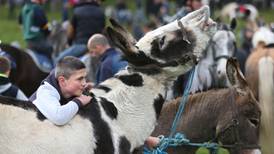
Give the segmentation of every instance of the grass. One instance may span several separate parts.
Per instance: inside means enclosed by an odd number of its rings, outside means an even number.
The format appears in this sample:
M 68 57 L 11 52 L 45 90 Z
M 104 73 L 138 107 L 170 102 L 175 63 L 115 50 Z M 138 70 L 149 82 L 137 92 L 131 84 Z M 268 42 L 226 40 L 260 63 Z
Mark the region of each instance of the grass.
M 14 41 L 18 41 L 21 46 L 23 47 L 27 46 L 26 45 L 23 39 L 23 34 L 20 26 L 18 22 L 18 17 L 20 10 L 20 8 L 16 8 L 15 12 L 16 16 L 12 18 L 8 18 L 8 9 L 6 6 L 0 5 L 0 39 L 1 41 L 6 43 L 10 43 Z M 55 12 L 47 12 L 47 14 L 49 21 L 56 20 L 61 20 L 61 13 Z
M 22 36 L 22 32 L 19 24 L 18 23 L 17 17 L 15 18 L 9 19 L 8 16 L 8 9 L 6 6 L 0 5 L 0 39 L 1 41 L 6 43 L 10 43 L 14 41 L 18 41 L 21 46 L 25 48 L 25 43 Z M 261 16 L 266 22 L 267 23 L 274 22 L 274 18 L 270 15 L 274 14 L 274 10 L 268 9 L 270 10 L 263 10 L 259 11 Z M 48 11 L 46 13 L 49 19 L 49 21 L 55 20 L 60 21 L 61 19 L 61 12 L 59 11 Z M 238 22 L 237 29 L 236 27 L 235 33 L 237 37 L 237 43 L 239 46 L 240 38 L 240 31 L 245 24 L 246 24 L 245 21 L 241 20 L 237 20 Z M 115 1 L 110 0 L 106 0 L 103 5 L 113 5 Z M 129 7 L 133 10 L 135 10 L 133 3 L 129 3 Z M 16 16 L 20 15 L 19 14 L 20 8 L 16 8 Z M 218 11 L 216 11 L 215 16 L 218 16 Z
M 23 42 L 22 32 L 19 25 L 17 21 L 17 19 L 9 19 L 8 16 L 8 12 L 6 7 L 4 6 L 0 6 L 0 40 L 3 42 L 9 43 L 16 40 L 21 44 L 25 44 Z M 20 11 L 16 10 L 16 14 L 18 14 L 18 12 Z

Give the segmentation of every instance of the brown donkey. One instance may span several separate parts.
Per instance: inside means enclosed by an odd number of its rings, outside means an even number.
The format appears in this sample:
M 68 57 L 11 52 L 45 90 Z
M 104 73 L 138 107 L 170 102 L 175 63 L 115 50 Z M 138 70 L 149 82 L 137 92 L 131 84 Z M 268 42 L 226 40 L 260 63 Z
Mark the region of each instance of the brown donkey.
M 184 133 L 189 140 L 194 143 L 201 143 L 209 141 L 218 142 L 226 148 L 233 154 L 242 154 L 261 153 L 258 146 L 259 132 L 260 116 L 261 114 L 259 106 L 251 91 L 247 85 L 246 81 L 240 71 L 238 63 L 235 60 L 229 59 L 227 66 L 227 74 L 232 86 L 231 88 L 212 90 L 195 94 L 190 96 L 183 113 L 181 121 L 178 123 L 177 132 Z M 181 98 L 177 98 L 176 100 L 165 104 L 161 112 L 156 129 L 154 130 L 153 135 L 157 136 L 162 134 L 166 136 L 169 135 L 171 126 L 179 106 Z M 173 148 L 169 148 L 168 153 L 185 153 L 183 154 L 195 153 L 198 147 L 183 146 Z

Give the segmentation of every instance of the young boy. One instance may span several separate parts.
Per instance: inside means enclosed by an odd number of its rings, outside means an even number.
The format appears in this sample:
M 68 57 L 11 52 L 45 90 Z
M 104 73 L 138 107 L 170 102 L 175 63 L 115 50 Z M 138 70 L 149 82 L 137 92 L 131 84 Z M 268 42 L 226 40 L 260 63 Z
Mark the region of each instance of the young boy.
M 48 77 L 43 81 L 41 85 L 38 89 L 30 98 L 33 103 L 46 118 L 50 121 L 57 125 L 63 125 L 70 121 L 78 111 L 80 107 L 85 105 L 89 103 L 92 97 L 83 95 L 82 94 L 86 87 L 87 86 L 86 79 L 87 72 L 85 66 L 77 57 L 68 56 L 63 59 L 59 61 L 54 71 L 52 71 Z M 150 137 L 146 140 L 146 144 L 150 147 L 154 147 L 159 143 L 159 139 L 155 137 Z
M 22 100 L 28 100 L 28 99 L 22 91 L 16 86 L 11 83 L 9 79 L 9 76 L 11 68 L 11 63 L 6 57 L 0 56 L 0 95 L 16 98 Z
M 77 57 L 67 56 L 59 62 L 54 70 L 50 74 L 42 83 L 34 94 L 30 98 L 30 100 L 47 119 L 57 125 L 63 125 L 69 122 L 75 115 L 81 106 L 83 106 L 89 103 L 91 99 L 91 96 L 86 96 L 82 94 L 88 84 L 86 82 L 86 78 L 87 72 L 84 64 Z

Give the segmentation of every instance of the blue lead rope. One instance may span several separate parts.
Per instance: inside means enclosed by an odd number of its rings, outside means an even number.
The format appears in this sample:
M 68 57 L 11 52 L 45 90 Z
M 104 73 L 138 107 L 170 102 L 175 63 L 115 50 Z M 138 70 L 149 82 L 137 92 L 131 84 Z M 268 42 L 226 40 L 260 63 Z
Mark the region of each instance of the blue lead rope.
M 177 112 L 174 120 L 172 124 L 171 131 L 169 137 L 169 138 L 173 138 L 171 137 L 175 135 L 173 134 L 175 134 L 178 122 L 181 119 L 182 115 L 182 114 L 184 110 L 185 105 L 188 99 L 189 94 L 189 90 L 190 91 L 194 76 L 195 69 L 196 67 L 191 71 L 186 87 L 186 90 L 185 90 L 181 99 L 181 100 L 178 111 Z
M 204 147 L 208 149 L 210 149 L 212 154 L 217 154 L 217 153 L 219 146 L 217 143 L 211 143 L 207 142 L 203 143 L 192 143 L 186 138 L 184 134 L 178 133 L 175 134 L 178 122 L 181 118 L 184 110 L 185 105 L 188 99 L 189 93 L 193 80 L 195 69 L 194 67 L 191 72 L 187 83 L 186 90 L 185 90 L 179 106 L 179 108 L 177 112 L 171 128 L 171 132 L 168 138 L 163 137 L 165 136 L 160 136 L 160 141 L 159 145 L 155 148 L 151 150 L 145 147 L 143 152 L 145 153 L 143 154 L 166 154 L 168 153 L 164 151 L 169 147 L 174 147 L 182 145 L 187 145 L 191 146 Z
M 186 139 L 185 135 L 180 133 L 176 133 L 174 137 L 172 138 L 165 138 L 164 136 L 160 136 L 160 141 L 159 146 L 151 150 L 146 147 L 144 149 L 143 153 L 146 154 L 168 154 L 168 153 L 164 151 L 169 147 L 175 147 L 183 145 L 193 146 L 198 147 L 203 147 L 211 150 L 211 154 L 217 154 L 218 148 L 219 150 L 219 145 L 216 143 L 207 142 L 203 143 L 192 143 L 187 139 Z

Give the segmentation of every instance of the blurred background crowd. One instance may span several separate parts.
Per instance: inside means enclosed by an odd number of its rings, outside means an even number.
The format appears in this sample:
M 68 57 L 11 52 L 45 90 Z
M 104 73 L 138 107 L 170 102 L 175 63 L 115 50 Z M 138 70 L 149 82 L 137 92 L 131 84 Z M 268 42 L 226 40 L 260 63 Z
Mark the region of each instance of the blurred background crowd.
M 236 16 L 236 14 L 232 15 L 232 8 L 240 13 L 238 17 L 252 18 L 264 24 L 266 22 L 271 22 L 269 18 L 264 16 L 264 14 L 272 14 L 271 12 L 265 13 L 267 9 L 271 11 L 274 7 L 274 0 L 239 0 L 235 1 L 229 0 L 102 0 L 101 5 L 105 12 L 106 17 L 112 17 L 119 21 L 120 24 L 126 25 L 137 39 L 141 37 L 146 32 L 160 25 L 171 21 L 201 7 L 203 5 L 209 5 L 211 9 L 212 15 L 215 18 L 221 17 L 222 18 L 230 16 Z M 46 14 L 48 15 L 50 20 L 65 21 L 71 19 L 71 13 L 74 6 L 86 0 L 48 0 L 45 6 Z M 27 0 L 0 0 L 0 22 L 4 23 L 5 19 L 16 20 L 18 16 L 19 11 Z M 21 38 L 14 35 L 15 38 L 9 38 L 1 37 L 2 41 L 9 42 L 16 40 L 20 42 L 24 47 L 24 43 L 21 43 Z M 0 34 L 5 36 L 3 28 L 0 27 Z M 244 6 L 244 4 L 254 4 L 251 6 Z M 243 23 L 239 28 L 243 28 L 243 24 L 247 23 Z M 8 31 L 8 27 L 4 30 Z
M 28 48 L 39 53 L 44 54 L 49 58 L 51 64 L 47 71 L 51 69 L 58 61 L 66 56 L 72 56 L 79 57 L 88 67 L 88 81 L 91 81 L 97 85 L 113 75 L 128 64 L 120 60 L 120 52 L 105 38 L 104 28 L 110 24 L 108 19 L 112 18 L 125 27 L 137 40 L 150 31 L 184 16 L 189 13 L 198 9 L 205 5 L 210 6 L 211 18 L 220 23 L 230 23 L 234 17 L 237 21 L 237 25 L 236 29 L 231 29 L 236 36 L 236 40 L 230 46 L 236 45 L 235 49 L 232 56 L 236 56 L 239 61 L 243 73 L 245 73 L 245 63 L 251 53 L 256 48 L 256 44 L 252 40 L 255 33 L 261 26 L 269 27 L 257 38 L 263 40 L 269 39 L 264 45 L 269 47 L 273 47 L 274 41 L 274 0 L 238 0 L 234 1 L 230 0 L 0 0 L 0 57 L 1 55 L 1 43 L 13 48 L 8 48 L 3 52 L 12 51 L 17 52 L 15 57 L 20 55 L 19 49 L 24 50 Z M 19 88 L 23 88 L 19 82 L 31 81 L 31 84 L 26 83 L 29 92 L 24 89 L 21 90 L 29 96 L 38 86 L 43 78 L 36 78 L 33 83 L 28 75 L 35 76 L 34 73 L 27 72 L 26 78 L 21 80 L 18 79 L 21 74 L 14 77 Z M 38 19 L 33 22 L 28 21 L 24 22 L 21 15 L 25 13 L 25 19 L 29 19 L 31 16 L 26 8 L 32 5 L 39 9 Z M 41 39 L 31 38 L 34 34 L 32 30 L 39 31 L 36 36 L 43 36 L 46 30 L 45 38 Z M 8 70 L 3 73 L 7 82 L 10 70 Z M 51 45 L 48 53 L 42 51 L 47 48 L 45 45 Z M 35 25 L 40 18 L 42 13 L 42 24 Z M 8 69 L 20 69 L 20 67 L 12 66 Z M 24 62 L 21 66 L 25 65 L 28 60 L 24 58 Z M 40 42 L 39 48 L 34 47 Z M 28 35 L 23 31 L 28 29 Z M 29 89 L 30 85 L 35 88 Z M 52 41 L 47 44 L 48 39 Z M 32 53 L 28 49 L 28 53 Z M 40 59 L 41 62 L 45 62 Z M 28 68 L 28 71 L 32 69 Z

